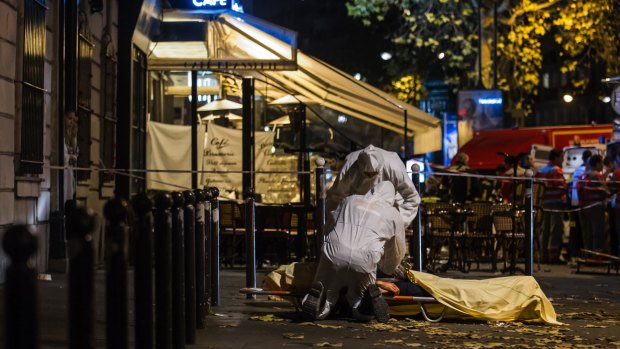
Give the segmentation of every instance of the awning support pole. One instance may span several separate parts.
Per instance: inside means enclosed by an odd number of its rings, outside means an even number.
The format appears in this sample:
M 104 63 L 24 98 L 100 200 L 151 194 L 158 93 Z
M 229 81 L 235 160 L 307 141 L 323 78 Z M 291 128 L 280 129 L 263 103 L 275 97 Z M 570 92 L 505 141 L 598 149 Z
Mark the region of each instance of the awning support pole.
M 197 148 L 197 126 L 198 122 L 197 103 L 198 99 L 197 84 L 197 71 L 192 69 L 191 76 L 191 93 L 192 97 L 191 104 L 191 134 L 192 132 L 191 141 L 192 173 L 191 179 L 192 181 L 192 188 L 197 189 L 198 187 L 198 176 L 197 172 L 198 168 L 197 163 L 198 159 Z

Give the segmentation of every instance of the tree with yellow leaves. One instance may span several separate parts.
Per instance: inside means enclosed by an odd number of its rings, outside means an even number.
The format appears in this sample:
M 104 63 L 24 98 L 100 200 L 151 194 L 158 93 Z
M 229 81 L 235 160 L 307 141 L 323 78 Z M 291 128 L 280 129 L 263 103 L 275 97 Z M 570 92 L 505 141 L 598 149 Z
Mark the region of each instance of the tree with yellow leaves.
M 620 25 L 615 16 L 620 9 L 620 0 L 495 0 L 498 12 L 497 32 L 498 74 L 497 83 L 507 96 L 507 109 L 514 115 L 527 115 L 531 113 L 540 85 L 544 43 L 555 42 L 557 54 L 561 62 L 561 73 L 566 74 L 576 92 L 584 91 L 588 85 L 589 70 L 595 64 L 605 63 L 607 77 L 620 74 L 620 43 L 618 36 Z M 349 15 L 360 19 L 367 25 L 381 25 L 389 27 L 397 59 L 392 62 L 395 82 L 412 73 L 425 78 L 431 65 L 440 63 L 446 83 L 456 90 L 476 87 L 479 82 L 477 70 L 479 24 L 483 27 L 483 33 L 493 25 L 492 12 L 493 0 L 349 0 L 347 6 Z M 482 9 L 482 17 L 478 16 L 478 9 Z

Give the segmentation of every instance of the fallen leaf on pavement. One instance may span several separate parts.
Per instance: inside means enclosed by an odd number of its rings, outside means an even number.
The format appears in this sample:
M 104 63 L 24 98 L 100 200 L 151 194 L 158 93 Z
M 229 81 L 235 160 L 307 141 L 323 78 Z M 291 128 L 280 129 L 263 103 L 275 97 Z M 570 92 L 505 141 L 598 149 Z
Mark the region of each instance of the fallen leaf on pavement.
M 261 321 L 267 322 L 271 322 L 284 321 L 283 319 L 276 317 L 272 314 L 267 314 L 269 315 L 254 315 L 250 317 L 250 320 Z
M 287 339 L 300 340 L 304 339 L 305 337 L 303 333 L 283 333 L 283 337 Z
M 313 346 L 316 347 L 342 347 L 343 345 L 343 343 L 334 343 L 324 342 L 320 342 L 318 343 L 314 343 Z

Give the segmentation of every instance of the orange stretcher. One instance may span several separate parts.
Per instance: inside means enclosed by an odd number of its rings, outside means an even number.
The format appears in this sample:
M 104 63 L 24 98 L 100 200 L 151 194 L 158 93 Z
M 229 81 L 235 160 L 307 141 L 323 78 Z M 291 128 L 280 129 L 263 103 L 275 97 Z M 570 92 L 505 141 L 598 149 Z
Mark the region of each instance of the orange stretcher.
M 442 320 L 447 308 L 443 306 L 443 309 L 439 315 L 435 317 L 431 317 L 426 309 L 425 304 L 440 304 L 434 297 L 404 296 L 391 296 L 386 294 L 384 297 L 389 306 L 413 305 L 418 304 L 420 307 L 420 311 L 425 320 L 431 322 L 438 322 Z M 278 290 L 265 290 L 261 288 L 240 288 L 239 293 L 247 295 L 262 295 L 284 297 L 293 297 L 298 301 L 294 303 L 295 307 L 299 310 L 298 304 L 302 303 L 299 301 L 307 294 L 298 290 L 294 291 Z

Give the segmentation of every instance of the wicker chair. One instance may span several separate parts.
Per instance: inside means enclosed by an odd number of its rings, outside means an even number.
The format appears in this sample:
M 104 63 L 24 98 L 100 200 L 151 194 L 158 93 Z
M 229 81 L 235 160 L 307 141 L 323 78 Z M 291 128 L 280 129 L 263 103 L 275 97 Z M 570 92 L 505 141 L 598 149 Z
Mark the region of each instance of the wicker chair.
M 438 202 L 436 203 L 425 203 L 422 207 L 422 215 L 424 227 L 423 236 L 425 244 L 428 250 L 426 265 L 428 270 L 433 270 L 438 267 L 441 259 L 441 250 L 443 246 L 449 245 L 453 227 L 451 218 L 447 213 L 447 211 L 455 209 L 455 204 L 444 202 Z
M 495 237 L 493 231 L 493 219 L 492 215 L 494 203 L 486 201 L 484 202 L 472 202 L 465 207 L 472 212 L 466 219 L 467 228 L 465 232 L 460 238 L 461 255 L 463 259 L 462 263 L 465 271 L 469 271 L 472 262 L 475 262 L 479 271 L 480 269 L 480 262 L 490 262 L 492 271 L 496 271 L 495 248 Z

